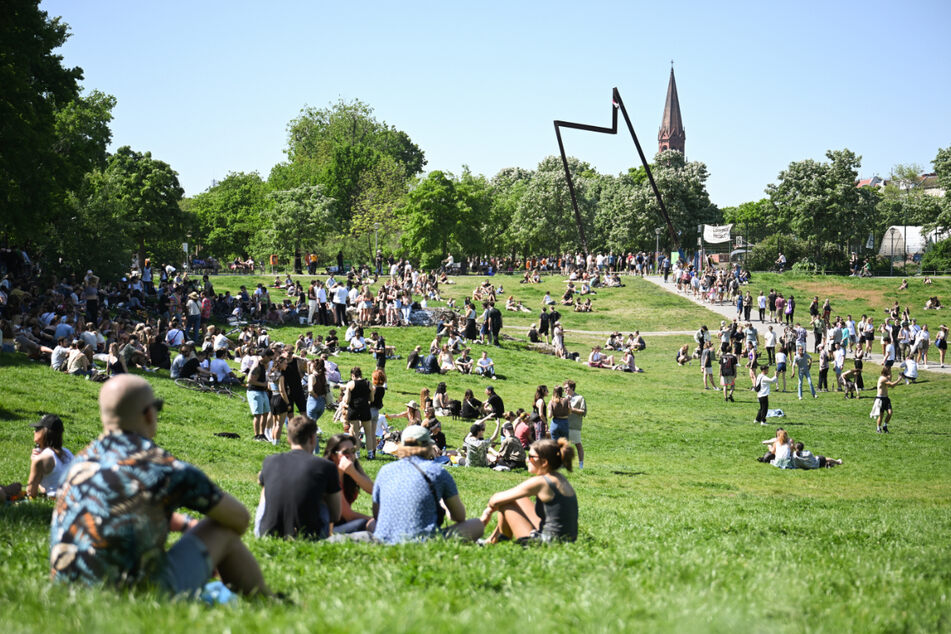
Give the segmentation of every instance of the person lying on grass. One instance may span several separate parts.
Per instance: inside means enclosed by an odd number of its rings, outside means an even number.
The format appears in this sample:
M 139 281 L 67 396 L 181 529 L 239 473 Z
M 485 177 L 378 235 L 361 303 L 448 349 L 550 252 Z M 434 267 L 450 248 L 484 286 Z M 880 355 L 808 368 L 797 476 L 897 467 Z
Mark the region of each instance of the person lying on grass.
M 240 539 L 249 524 L 250 514 L 238 500 L 221 490 L 199 468 L 179 461 L 153 442 L 163 401 L 156 398 L 149 383 L 139 376 L 124 374 L 109 379 L 100 390 L 99 401 L 104 433 L 76 456 L 64 480 L 52 515 L 50 542 L 51 578 L 56 581 L 127 586 L 147 584 L 173 595 L 197 595 L 217 568 L 223 582 L 239 593 L 271 595 L 257 562 Z M 165 546 L 169 530 L 181 530 L 185 534 L 167 552 Z M 200 521 L 175 513 L 182 505 L 207 516 Z
M 498 513 L 499 517 L 495 530 L 485 542 L 494 544 L 505 538 L 528 542 L 576 541 L 578 532 L 578 502 L 574 489 L 560 469 L 571 471 L 574 454 L 574 449 L 567 439 L 544 439 L 534 442 L 529 448 L 527 465 L 532 477 L 514 488 L 494 494 L 490 499 L 481 517 L 482 523 L 487 526 L 493 514 Z M 536 499 L 534 505 L 529 500 L 533 495 Z

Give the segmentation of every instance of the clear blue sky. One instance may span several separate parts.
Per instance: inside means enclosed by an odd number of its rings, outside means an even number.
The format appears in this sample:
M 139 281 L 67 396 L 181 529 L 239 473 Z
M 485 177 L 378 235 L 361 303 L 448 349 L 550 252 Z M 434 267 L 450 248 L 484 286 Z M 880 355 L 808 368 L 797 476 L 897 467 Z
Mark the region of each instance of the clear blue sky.
M 560 2 L 310 2 L 46 0 L 41 8 L 69 23 L 73 34 L 61 51 L 67 64 L 84 68 L 84 86 L 116 95 L 113 146 L 129 145 L 171 163 L 189 195 L 197 194 L 231 171 L 258 171 L 264 177 L 284 156 L 287 123 L 304 107 L 358 98 L 373 106 L 377 117 L 407 132 L 426 153 L 428 168 L 460 172 L 463 164 L 489 177 L 508 165 L 534 168 L 543 157 L 557 153 L 553 119 L 609 124 L 611 88 L 617 85 L 645 150 L 653 156 L 673 58 L 687 138 L 687 158 L 707 163 L 711 198 L 720 207 L 757 199 L 788 163 L 807 158 L 823 159 L 826 150 L 847 147 L 863 157 L 862 176 L 886 175 L 895 163 L 917 163 L 927 170 L 938 149 L 951 145 L 951 1 L 877 2 Z M 629 138 L 566 132 L 566 150 L 609 174 L 639 163 Z

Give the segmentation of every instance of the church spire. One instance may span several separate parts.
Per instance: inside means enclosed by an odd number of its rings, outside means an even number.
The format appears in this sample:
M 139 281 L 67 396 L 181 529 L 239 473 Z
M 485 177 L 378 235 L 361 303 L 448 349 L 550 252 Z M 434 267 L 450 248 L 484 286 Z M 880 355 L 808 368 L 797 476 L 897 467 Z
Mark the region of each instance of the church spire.
M 685 132 L 682 121 L 676 84 L 672 62 L 670 76 L 662 122 L 658 136 L 658 152 L 670 149 L 685 153 Z

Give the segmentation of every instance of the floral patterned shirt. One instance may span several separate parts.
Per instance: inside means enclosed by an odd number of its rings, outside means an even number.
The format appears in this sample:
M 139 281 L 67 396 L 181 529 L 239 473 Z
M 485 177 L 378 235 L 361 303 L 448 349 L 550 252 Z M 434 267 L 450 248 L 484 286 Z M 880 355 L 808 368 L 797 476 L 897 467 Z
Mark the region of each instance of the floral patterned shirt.
M 90 584 L 104 583 L 123 586 L 155 580 L 165 565 L 165 546 L 172 512 L 183 506 L 204 514 L 222 499 L 222 491 L 197 467 L 180 461 L 148 439 L 133 433 L 116 432 L 103 434 L 76 456 L 61 485 L 51 523 L 50 548 L 51 575 L 54 580 L 81 581 Z

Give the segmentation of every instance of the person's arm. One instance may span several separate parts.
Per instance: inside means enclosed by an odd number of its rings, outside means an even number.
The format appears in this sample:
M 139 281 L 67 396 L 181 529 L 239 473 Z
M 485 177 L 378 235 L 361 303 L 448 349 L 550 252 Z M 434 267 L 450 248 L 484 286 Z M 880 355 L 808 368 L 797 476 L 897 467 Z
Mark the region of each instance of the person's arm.
M 459 495 L 458 494 L 443 500 L 443 503 L 447 510 L 450 518 L 453 522 L 458 523 L 462 522 L 466 520 L 466 511 Z
M 520 499 L 537 495 L 541 489 L 545 486 L 544 479 L 539 476 L 535 476 L 510 489 L 496 493 L 490 497 L 482 517 L 483 522 L 487 523 L 490 518 L 492 513 L 502 506 L 516 501 Z
M 492 435 L 489 440 L 490 445 L 494 443 L 498 439 L 501 429 L 502 419 L 500 418 L 496 420 L 496 426 L 494 431 Z
M 355 464 L 350 458 L 345 455 L 341 454 L 338 469 L 343 473 L 350 476 L 363 491 L 372 494 L 373 490 L 373 482 L 368 476 L 357 469 Z
M 327 507 L 330 520 L 333 524 L 338 524 L 341 520 L 341 511 L 342 507 L 341 500 L 341 491 L 337 491 L 333 493 L 324 493 L 323 500 Z
M 241 535 L 247 530 L 250 520 L 250 515 L 248 511 L 242 503 L 228 493 L 223 492 L 221 500 L 206 513 L 206 517 L 215 521 L 223 526 L 232 530 Z
M 278 383 L 279 392 L 281 397 L 285 403 L 290 403 L 290 399 L 287 394 L 285 380 L 283 373 L 279 378 Z

